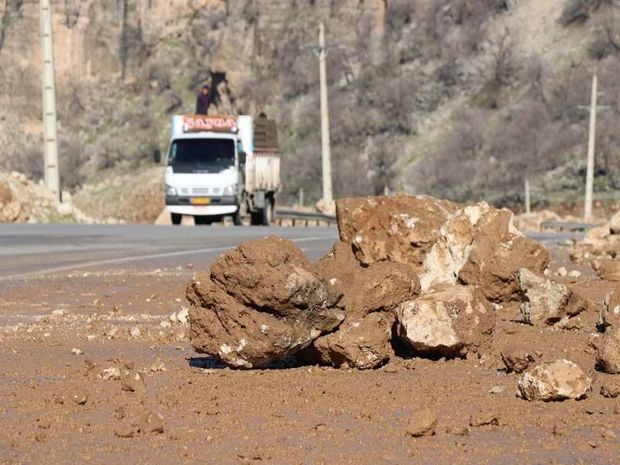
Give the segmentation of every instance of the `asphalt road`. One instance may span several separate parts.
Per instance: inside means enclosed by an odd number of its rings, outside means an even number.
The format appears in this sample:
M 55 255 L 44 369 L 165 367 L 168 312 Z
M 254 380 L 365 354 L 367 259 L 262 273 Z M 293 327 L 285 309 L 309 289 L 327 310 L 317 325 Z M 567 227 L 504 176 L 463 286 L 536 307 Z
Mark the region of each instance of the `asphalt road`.
M 189 227 L 139 225 L 0 224 L 0 282 L 39 275 L 85 270 L 124 268 L 154 269 L 158 267 L 180 266 L 192 261 L 199 268 L 206 267 L 221 253 L 248 240 L 274 234 L 295 241 L 309 258 L 314 260 L 327 253 L 337 237 L 337 229 L 332 227 L 302 228 L 228 227 L 221 226 Z M 558 233 L 533 233 L 529 236 L 548 246 L 559 245 L 576 236 L 572 234 Z
M 198 267 L 205 266 L 224 251 L 237 246 L 245 241 L 269 235 L 278 235 L 294 241 L 310 259 L 316 259 L 328 252 L 337 237 L 337 229 L 332 227 L 298 228 L 233 227 L 216 226 L 190 227 L 135 225 L 58 225 L 29 224 L 0 224 L 0 281 L 23 278 L 32 276 L 82 270 L 120 268 L 154 268 L 168 266 L 177 266 L 192 262 Z

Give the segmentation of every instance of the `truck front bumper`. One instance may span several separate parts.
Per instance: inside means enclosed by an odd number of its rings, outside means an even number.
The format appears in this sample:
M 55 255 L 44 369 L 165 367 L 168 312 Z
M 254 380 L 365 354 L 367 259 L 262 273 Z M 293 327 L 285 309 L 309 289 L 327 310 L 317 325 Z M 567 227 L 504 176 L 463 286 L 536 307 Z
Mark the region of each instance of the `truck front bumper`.
M 166 208 L 168 212 L 178 214 L 193 216 L 217 216 L 230 215 L 236 213 L 238 209 L 237 201 L 234 196 L 214 197 L 209 198 L 209 205 L 192 205 L 192 197 L 176 197 L 166 196 Z

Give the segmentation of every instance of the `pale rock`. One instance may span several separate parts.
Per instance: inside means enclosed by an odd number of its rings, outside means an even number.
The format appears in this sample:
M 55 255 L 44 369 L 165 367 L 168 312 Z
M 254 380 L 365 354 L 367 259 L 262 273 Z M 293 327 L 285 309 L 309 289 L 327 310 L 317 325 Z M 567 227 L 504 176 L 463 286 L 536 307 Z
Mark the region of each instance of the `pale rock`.
M 561 359 L 551 363 L 541 363 L 525 373 L 518 381 L 518 390 L 521 397 L 527 400 L 556 401 L 560 401 L 569 399 L 578 400 L 587 397 L 591 389 L 591 379 L 574 363 L 565 359 Z
M 557 323 L 564 317 L 574 317 L 586 309 L 589 304 L 563 284 L 557 283 L 545 277 L 540 276 L 523 267 L 518 274 L 518 280 L 520 288 L 526 300 L 521 304 L 521 311 L 524 321 L 531 324 L 545 324 L 549 325 Z
M 517 300 L 519 292 L 516 275 L 519 268 L 527 268 L 539 273 L 544 271 L 549 261 L 549 255 L 543 246 L 526 237 L 513 226 L 513 213 L 505 209 L 500 210 L 490 207 L 485 201 L 466 207 L 453 213 L 441 228 L 438 239 L 424 259 L 422 274 L 420 278 L 422 290 L 428 290 L 437 285 L 458 283 L 475 286 L 482 291 L 486 298 L 494 302 Z
M 414 300 L 405 302 L 397 307 L 398 331 L 401 340 L 412 347 L 416 352 L 433 356 L 465 357 L 469 351 L 474 351 L 490 339 L 495 325 L 495 310 L 480 291 L 470 286 L 446 286 L 426 293 Z
M 101 372 L 100 377 L 104 380 L 120 380 L 121 378 L 121 372 L 119 368 L 117 367 L 112 367 L 105 369 Z

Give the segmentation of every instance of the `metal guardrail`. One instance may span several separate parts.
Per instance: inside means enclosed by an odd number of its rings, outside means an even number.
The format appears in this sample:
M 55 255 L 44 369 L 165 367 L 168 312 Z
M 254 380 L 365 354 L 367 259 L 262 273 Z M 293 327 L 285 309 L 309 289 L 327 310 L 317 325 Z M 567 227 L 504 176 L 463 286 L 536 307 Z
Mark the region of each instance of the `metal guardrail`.
M 541 230 L 550 229 L 556 229 L 562 231 L 585 231 L 600 226 L 600 224 L 577 222 L 548 221 L 546 221 L 541 223 Z
M 336 217 L 333 215 L 328 215 L 318 212 L 310 212 L 291 209 L 287 209 L 277 208 L 275 215 L 275 219 L 280 225 L 282 220 L 291 220 L 294 227 L 298 223 L 305 223 L 306 227 L 311 222 L 316 222 L 318 226 L 322 222 L 329 224 L 336 224 Z

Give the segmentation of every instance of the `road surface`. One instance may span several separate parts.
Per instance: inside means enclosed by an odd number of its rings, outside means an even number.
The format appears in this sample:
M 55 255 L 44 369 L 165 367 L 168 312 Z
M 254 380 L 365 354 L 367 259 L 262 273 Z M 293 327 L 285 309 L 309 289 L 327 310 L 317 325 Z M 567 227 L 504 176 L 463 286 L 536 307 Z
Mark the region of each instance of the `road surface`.
M 337 229 L 329 227 L 301 228 L 230 227 L 219 226 L 201 227 L 185 227 L 138 225 L 58 225 L 30 224 L 0 224 L 0 281 L 38 275 L 100 268 L 121 267 L 150 267 L 177 266 L 191 261 L 200 266 L 207 264 L 224 251 L 237 246 L 245 241 L 270 235 L 278 235 L 296 242 L 310 259 L 316 259 L 328 252 L 337 237 Z

